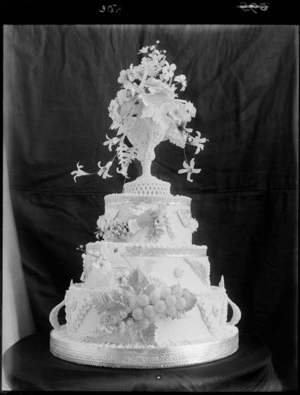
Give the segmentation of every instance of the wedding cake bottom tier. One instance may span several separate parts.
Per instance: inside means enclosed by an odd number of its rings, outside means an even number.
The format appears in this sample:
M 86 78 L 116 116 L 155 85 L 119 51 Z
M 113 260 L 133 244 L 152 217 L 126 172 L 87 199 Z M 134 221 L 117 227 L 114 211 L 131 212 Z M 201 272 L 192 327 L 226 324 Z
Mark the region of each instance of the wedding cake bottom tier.
M 65 300 L 66 310 L 66 328 L 68 336 L 73 339 L 89 342 L 105 343 L 105 342 L 130 345 L 140 342 L 161 347 L 177 345 L 187 342 L 196 343 L 206 341 L 213 341 L 216 337 L 221 338 L 227 334 L 227 314 L 229 299 L 224 288 L 213 286 L 209 287 L 195 298 L 195 305 L 191 310 L 181 315 L 180 320 L 167 317 L 155 321 L 155 331 L 151 332 L 150 326 L 146 332 L 140 328 L 137 321 L 131 318 L 123 320 L 124 331 L 117 325 L 110 325 L 110 321 L 117 317 L 118 311 L 109 309 L 112 298 L 111 291 L 84 288 L 81 284 L 72 284 L 66 294 Z
M 132 368 L 143 369 L 166 368 L 186 366 L 209 362 L 224 358 L 235 353 L 238 349 L 238 330 L 235 326 L 227 325 L 225 331 L 220 339 L 195 343 L 188 343 L 177 346 L 172 346 L 164 347 L 136 345 L 137 346 L 108 343 L 104 343 L 88 342 L 70 338 L 67 334 L 66 328 L 64 325 L 57 329 L 52 330 L 50 336 L 50 350 L 53 355 L 64 360 L 79 364 L 104 367 L 121 368 Z

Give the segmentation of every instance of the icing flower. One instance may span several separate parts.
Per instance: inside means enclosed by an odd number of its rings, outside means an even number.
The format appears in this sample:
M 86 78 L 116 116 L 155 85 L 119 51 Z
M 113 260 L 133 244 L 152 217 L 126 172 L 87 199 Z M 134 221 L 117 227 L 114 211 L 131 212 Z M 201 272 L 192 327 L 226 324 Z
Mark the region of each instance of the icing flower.
M 126 325 L 124 321 L 122 321 L 118 323 L 118 329 L 120 334 L 123 335 L 125 334 L 126 330 Z
M 114 100 L 111 100 L 109 107 L 108 106 L 109 114 L 110 118 L 114 121 L 113 122 L 110 126 L 110 129 L 118 129 L 121 125 L 121 118 L 118 112 L 119 105 L 117 100 L 116 99 L 112 99 Z
M 196 131 L 197 136 L 195 137 L 189 137 L 188 140 L 189 140 L 191 145 L 196 146 L 197 148 L 195 152 L 195 154 L 197 154 L 202 150 L 204 149 L 204 143 L 208 141 L 210 141 L 206 138 L 201 138 L 201 133 L 198 131 Z
M 129 81 L 133 82 L 136 80 L 140 80 L 140 82 L 143 78 L 144 72 L 143 68 L 139 67 L 134 67 L 133 64 L 131 64 L 129 70 L 127 70 L 127 73 Z
M 120 73 L 120 74 L 117 81 L 119 82 L 117 83 L 123 84 L 127 79 L 127 71 L 123 70 Z
M 196 231 L 197 230 L 199 225 L 197 220 L 193 218 L 190 218 L 189 221 L 189 225 L 192 232 L 192 233 Z
M 107 223 L 107 225 L 102 232 L 100 230 L 99 235 L 101 238 L 102 236 L 104 240 L 108 240 L 111 241 L 116 239 L 119 240 L 126 239 L 127 235 L 129 231 L 127 223 L 117 218 L 114 218 L 113 220 Z
M 103 215 L 99 216 L 99 217 L 97 221 L 97 227 L 100 229 L 104 228 L 107 222 L 107 221 L 104 215 Z
M 120 317 L 116 314 L 112 314 L 109 312 L 104 314 L 101 317 L 101 323 L 106 327 L 107 331 L 113 331 L 115 325 L 120 321 Z
M 128 89 L 122 89 L 117 93 L 117 97 L 119 105 L 121 105 L 125 102 L 126 102 L 131 99 L 133 95 L 132 90 Z
M 96 264 L 98 267 L 98 269 L 103 271 L 110 272 L 111 270 L 111 263 L 106 259 L 102 256 L 96 260 Z
M 119 286 L 125 286 L 127 285 L 128 277 L 129 274 L 128 271 L 124 271 L 126 272 L 117 272 L 115 275 L 115 280 Z
M 193 180 L 191 180 L 191 175 L 195 173 L 195 174 L 200 173 L 201 169 L 196 169 L 194 168 L 195 164 L 195 160 L 193 157 L 189 164 L 185 161 L 184 160 L 183 165 L 184 169 L 177 170 L 179 174 L 187 173 L 187 180 L 191 182 L 193 182 Z
M 177 68 L 175 64 L 173 64 L 169 65 L 169 64 L 166 60 L 165 65 L 162 69 L 162 74 L 164 78 L 164 79 L 168 80 L 172 78 L 174 76 L 174 72 L 176 69 Z
M 164 227 L 164 221 L 161 213 L 158 213 L 158 214 L 155 220 L 152 225 L 153 226 L 150 226 L 148 234 L 149 240 L 153 242 L 157 242 L 162 236 L 165 232 Z
M 139 54 L 147 54 L 148 52 L 149 46 L 144 46 L 146 47 L 141 48 L 138 53 Z
M 180 102 L 176 102 L 169 106 L 169 110 L 168 113 L 173 120 L 178 124 L 185 123 L 189 122 L 191 120 L 191 116 L 189 112 L 187 112 L 185 106 Z
M 83 167 L 83 165 L 80 165 L 78 161 L 77 166 L 77 170 L 72 171 L 71 174 L 72 175 L 74 175 L 74 181 L 77 182 L 76 179 L 76 178 L 81 176 L 90 175 L 90 173 L 85 172 L 82 170 L 81 170 Z
M 97 173 L 100 177 L 101 175 L 103 179 L 109 178 L 107 177 L 111 178 L 112 176 L 108 174 L 109 168 L 111 167 L 112 163 L 112 161 L 110 161 L 103 167 L 101 167 L 101 162 L 102 161 L 98 162 L 98 166 L 100 170 Z
M 196 113 L 196 110 L 194 106 L 191 102 L 187 101 L 185 104 L 185 110 L 189 113 L 191 117 L 195 117 Z
M 127 179 L 129 178 L 127 173 L 128 171 L 128 167 L 122 167 L 124 168 L 120 167 L 122 168 L 117 168 L 117 173 L 121 174 Z
M 180 267 L 176 267 L 173 272 L 174 276 L 177 278 L 181 278 L 183 276 L 184 272 L 184 270 Z
M 187 85 L 186 76 L 181 74 L 182 75 L 177 76 L 174 78 L 174 82 L 177 82 L 181 84 L 182 86 L 180 90 L 180 91 L 184 91 Z
M 107 140 L 103 143 L 104 147 L 105 145 L 109 145 L 108 146 L 109 151 L 112 151 L 112 146 L 118 144 L 118 143 L 120 139 L 117 137 L 110 138 L 106 135 Z

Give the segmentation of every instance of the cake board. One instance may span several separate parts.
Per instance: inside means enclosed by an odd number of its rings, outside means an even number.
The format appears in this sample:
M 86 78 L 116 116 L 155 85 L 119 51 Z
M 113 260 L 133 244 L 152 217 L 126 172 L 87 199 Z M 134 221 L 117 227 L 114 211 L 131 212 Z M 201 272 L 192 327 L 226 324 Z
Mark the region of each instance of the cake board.
M 104 367 L 138 369 L 149 369 L 179 367 L 187 366 L 210 362 L 227 357 L 233 354 L 237 351 L 239 346 L 238 339 L 238 331 L 234 326 L 229 327 L 228 335 L 220 340 L 177 346 L 160 347 L 148 346 L 130 346 L 107 343 L 102 344 L 82 341 L 68 338 L 66 328 L 63 324 L 59 329 L 52 329 L 50 336 L 50 350 L 53 355 L 67 361 L 87 365 Z

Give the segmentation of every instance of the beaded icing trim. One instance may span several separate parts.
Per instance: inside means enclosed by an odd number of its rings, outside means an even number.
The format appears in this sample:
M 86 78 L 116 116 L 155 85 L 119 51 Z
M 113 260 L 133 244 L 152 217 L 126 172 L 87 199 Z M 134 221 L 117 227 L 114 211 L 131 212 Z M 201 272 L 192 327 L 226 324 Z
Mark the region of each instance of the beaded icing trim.
M 104 197 L 105 203 L 106 205 L 121 204 L 132 204 L 136 205 L 141 203 L 148 204 L 160 204 L 185 205 L 190 206 L 191 202 L 191 198 L 184 196 L 177 195 L 175 196 L 171 195 L 167 196 L 151 196 L 139 195 L 127 194 L 109 194 Z
M 70 286 L 68 292 L 73 292 L 78 293 L 83 295 L 87 295 L 91 298 L 95 296 L 95 295 L 99 295 L 110 292 L 112 288 L 103 288 L 101 289 L 84 287 L 82 283 L 75 283 Z M 192 292 L 199 297 L 201 301 L 208 299 L 212 297 L 227 297 L 226 290 L 222 288 L 215 286 L 210 286 L 205 289 L 201 289 L 197 292 Z M 165 286 L 166 280 L 161 280 L 154 276 L 150 274 L 150 279 L 159 283 Z M 171 286 L 175 284 L 172 283 L 166 283 Z
M 179 256 L 196 257 L 207 256 L 207 247 L 205 246 L 192 245 L 188 246 L 183 245 L 181 246 L 176 243 L 176 246 L 170 246 L 166 247 L 165 245 L 151 243 L 147 244 L 137 243 L 128 243 L 105 241 L 96 241 L 93 245 L 88 247 L 90 248 L 97 249 L 101 250 L 102 243 L 105 243 L 112 252 L 126 256 L 146 256 L 144 257 L 153 256 Z
M 161 257 L 162 256 L 206 256 L 206 249 L 197 248 L 184 248 L 186 247 L 179 248 L 173 247 L 149 246 L 126 246 L 124 250 L 123 255 L 130 256 L 143 256 L 141 257 L 157 256 Z

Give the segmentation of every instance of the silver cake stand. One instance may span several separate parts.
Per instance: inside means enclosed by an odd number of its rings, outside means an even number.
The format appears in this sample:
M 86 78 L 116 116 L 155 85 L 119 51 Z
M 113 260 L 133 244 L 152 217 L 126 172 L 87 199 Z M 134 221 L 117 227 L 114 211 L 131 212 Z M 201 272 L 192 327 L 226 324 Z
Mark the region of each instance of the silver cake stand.
M 67 336 L 65 324 L 58 329 L 53 329 L 50 334 L 50 350 L 53 355 L 64 360 L 79 364 L 103 367 L 147 369 L 179 367 L 199 364 L 213 361 L 221 359 L 233 354 L 238 350 L 238 329 L 233 326 L 228 326 L 227 336 L 219 340 L 187 345 L 165 347 L 161 348 L 150 346 L 145 347 L 120 345 L 109 343 L 98 343 L 86 342 L 70 338 Z

